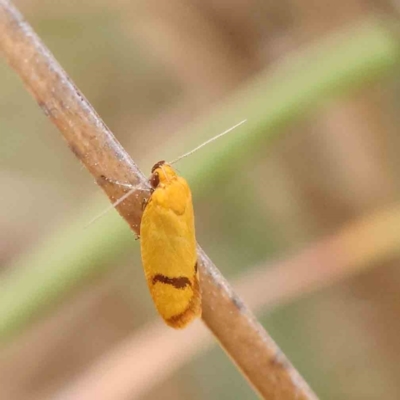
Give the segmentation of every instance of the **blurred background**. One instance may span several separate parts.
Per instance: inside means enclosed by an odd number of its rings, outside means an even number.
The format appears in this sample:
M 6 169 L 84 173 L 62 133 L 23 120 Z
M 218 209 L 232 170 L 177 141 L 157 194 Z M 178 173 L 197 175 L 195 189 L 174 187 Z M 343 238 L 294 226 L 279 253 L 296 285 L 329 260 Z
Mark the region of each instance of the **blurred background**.
M 270 334 L 315 391 L 322 399 L 400 399 L 400 292 L 399 145 L 399 75 L 394 67 L 376 71 L 356 88 L 320 96 L 307 113 L 290 112 L 287 123 L 274 128 L 273 140 L 266 140 L 236 157 L 231 169 L 215 167 L 193 186 L 198 242 L 246 301 L 239 288 L 248 287 L 249 304 Z M 103 398 L 91 391 L 90 371 L 101 371 L 113 399 L 253 399 L 258 398 L 218 345 L 203 346 L 203 337 L 194 336 L 195 348 L 182 355 L 182 364 L 168 372 L 172 359 L 148 378 L 149 384 L 139 392 L 117 379 L 121 372 L 140 374 L 139 365 L 145 365 L 166 350 L 163 340 L 171 330 L 158 322 L 143 276 L 138 243 L 114 211 L 85 230 L 87 224 L 108 202 L 65 144 L 57 129 L 49 122 L 5 61 L 0 64 L 0 188 L 0 259 L 1 265 L 0 292 L 12 289 L 12 301 L 34 294 L 31 308 L 4 302 L 0 307 L 0 335 L 5 338 L 0 350 L 0 398 L 13 400 L 59 398 L 71 388 L 79 390 L 86 384 L 86 398 Z M 174 158 L 248 116 L 238 114 L 200 135 L 188 127 L 217 116 L 248 87 L 277 70 L 295 53 L 301 57 L 302 50 L 337 32 L 355 28 L 375 16 L 389 22 L 378 28 L 390 30 L 398 17 L 398 2 L 381 0 L 312 1 L 308 0 L 171 0 L 167 2 L 152 0 L 103 0 L 56 2 L 48 0 L 18 0 L 16 5 L 146 175 L 154 161 Z M 291 295 L 284 288 L 273 304 L 251 303 L 252 282 L 268 294 L 270 281 L 251 280 L 255 271 L 279 270 L 285 277 L 285 260 L 294 260 L 289 280 L 295 279 L 297 255 L 308 248 L 311 259 L 324 240 L 331 240 L 333 251 L 318 252 L 319 284 Z M 51 273 L 52 268 L 41 270 L 41 260 L 49 260 L 49 253 L 61 253 L 71 262 L 78 235 L 87 235 L 113 247 L 101 261 L 93 256 L 97 245 L 87 245 L 86 271 L 74 279 Z M 177 166 L 183 177 L 192 164 L 200 165 L 210 148 Z M 334 279 L 323 271 L 350 269 L 344 279 Z M 35 290 L 36 281 L 54 282 L 54 290 Z M 180 332 L 167 345 L 179 347 Z M 299 282 L 308 278 L 299 266 Z M 357 234 L 346 241 L 355 225 Z M 264 97 L 271 103 L 267 84 Z M 135 355 L 123 362 L 123 354 Z

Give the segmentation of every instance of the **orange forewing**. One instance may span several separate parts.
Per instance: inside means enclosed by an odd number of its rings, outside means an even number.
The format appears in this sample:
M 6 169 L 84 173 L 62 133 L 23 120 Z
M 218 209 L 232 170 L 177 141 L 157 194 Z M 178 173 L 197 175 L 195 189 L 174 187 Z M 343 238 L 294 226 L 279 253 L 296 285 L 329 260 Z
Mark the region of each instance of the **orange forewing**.
M 191 191 L 187 183 L 183 178 L 178 176 L 171 166 L 160 161 L 153 167 L 150 182 L 153 188 L 153 192 L 147 204 L 143 214 L 140 230 L 142 260 L 147 281 L 156 308 L 167 324 L 174 328 L 183 328 L 195 318 L 201 315 L 201 296 L 199 287 L 194 219 Z

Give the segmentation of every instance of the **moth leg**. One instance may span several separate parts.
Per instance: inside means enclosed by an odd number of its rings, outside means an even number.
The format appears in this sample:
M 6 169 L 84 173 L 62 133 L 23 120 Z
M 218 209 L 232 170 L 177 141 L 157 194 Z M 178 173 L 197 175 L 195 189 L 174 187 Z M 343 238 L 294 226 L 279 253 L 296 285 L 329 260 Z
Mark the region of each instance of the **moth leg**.
M 127 188 L 131 190 L 137 188 L 138 188 L 142 185 L 132 185 L 134 184 L 120 182 L 116 180 L 109 178 L 104 175 L 101 175 L 101 179 L 103 179 L 110 183 L 114 184 Z
M 144 211 L 149 201 L 149 199 L 145 198 L 142 200 L 141 209 L 142 207 L 142 211 Z
M 114 181 L 113 183 L 118 184 L 118 185 L 129 189 L 133 189 L 138 187 L 141 185 L 134 185 L 127 183 L 123 183 L 118 181 Z

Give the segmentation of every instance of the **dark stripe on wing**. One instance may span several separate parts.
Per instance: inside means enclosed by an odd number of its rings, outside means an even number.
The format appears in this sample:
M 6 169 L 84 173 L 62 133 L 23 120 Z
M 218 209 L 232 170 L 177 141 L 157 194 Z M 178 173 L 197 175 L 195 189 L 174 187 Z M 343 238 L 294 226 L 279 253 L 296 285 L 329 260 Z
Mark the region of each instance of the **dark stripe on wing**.
M 152 283 L 155 284 L 156 282 L 160 282 L 162 283 L 171 285 L 178 289 L 181 289 L 186 287 L 187 286 L 191 286 L 191 284 L 190 280 L 186 277 L 178 277 L 170 278 L 166 276 L 161 274 L 156 274 L 158 275 L 154 275 L 152 279 Z
M 201 315 L 202 311 L 201 306 L 201 297 L 198 280 L 196 276 L 194 276 L 193 284 L 192 289 L 193 287 L 193 295 L 186 309 L 182 312 L 178 314 L 173 316 L 166 320 L 166 323 L 176 329 L 184 328 L 185 326 L 195 318 Z

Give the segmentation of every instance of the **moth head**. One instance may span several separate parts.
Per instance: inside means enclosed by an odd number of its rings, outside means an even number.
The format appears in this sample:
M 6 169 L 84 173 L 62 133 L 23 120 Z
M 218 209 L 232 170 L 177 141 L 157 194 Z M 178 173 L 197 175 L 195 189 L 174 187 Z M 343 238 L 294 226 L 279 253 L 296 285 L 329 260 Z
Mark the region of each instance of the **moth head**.
M 176 178 L 176 174 L 172 167 L 164 161 L 159 161 L 153 166 L 152 171 L 151 169 L 152 174 L 149 180 L 149 181 L 151 185 L 154 189 L 158 187 L 160 183 L 162 184 L 171 181 L 175 176 Z

